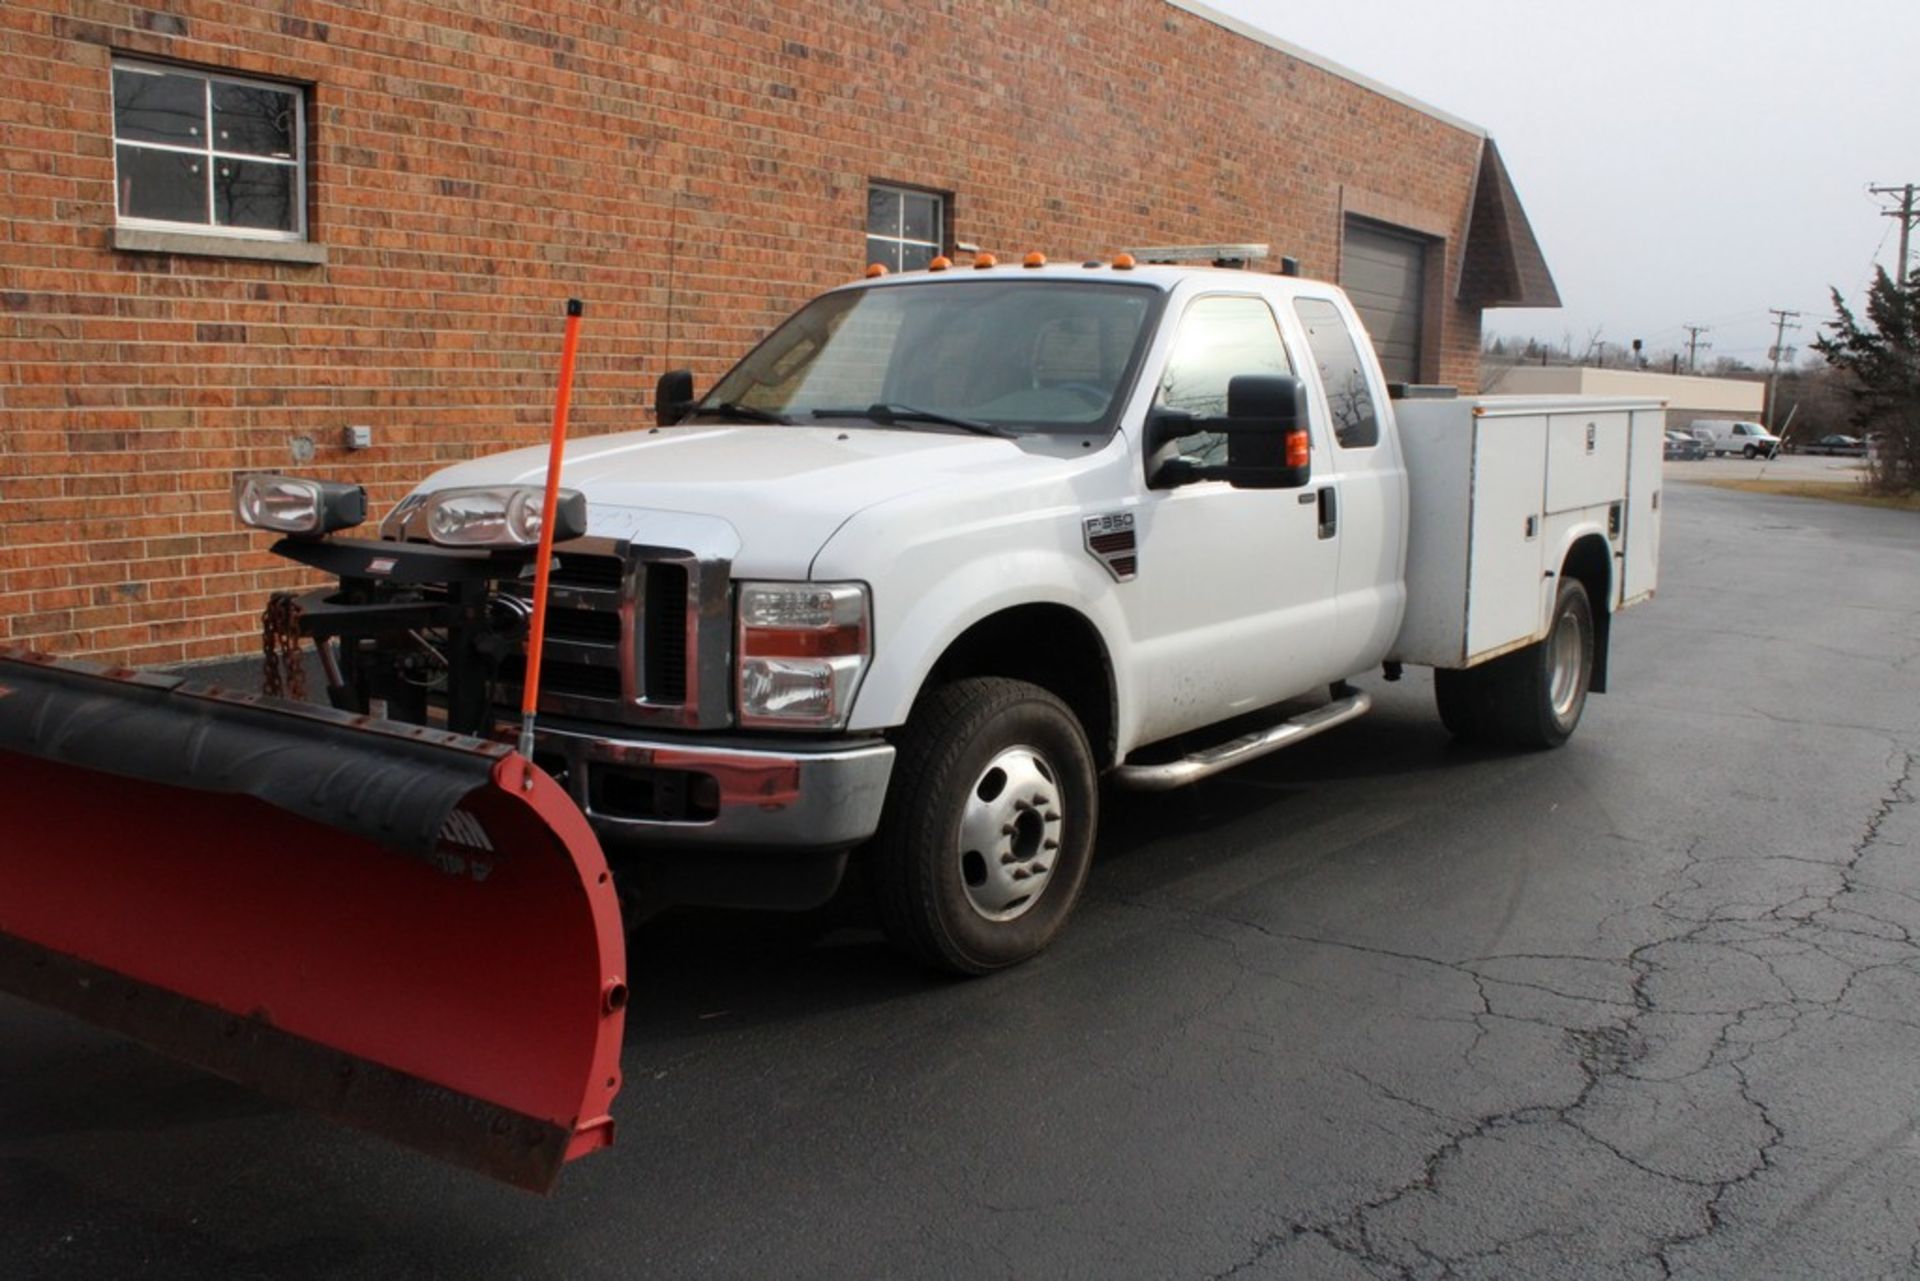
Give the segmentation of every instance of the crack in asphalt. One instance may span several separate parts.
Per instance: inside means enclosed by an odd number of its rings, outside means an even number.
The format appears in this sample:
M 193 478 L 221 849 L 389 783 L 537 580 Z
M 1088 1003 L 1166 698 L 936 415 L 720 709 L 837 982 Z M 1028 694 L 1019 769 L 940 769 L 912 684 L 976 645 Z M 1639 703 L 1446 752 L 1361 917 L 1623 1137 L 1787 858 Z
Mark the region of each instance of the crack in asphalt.
M 1478 1008 L 1469 1015 L 1478 1032 L 1463 1057 L 1468 1062 L 1495 1022 L 1509 1020 L 1555 1028 L 1565 1037 L 1583 1080 L 1573 1097 L 1536 1099 L 1465 1119 L 1351 1068 L 1342 1069 L 1375 1096 L 1450 1127 L 1410 1178 L 1332 1215 L 1292 1222 L 1249 1243 L 1249 1251 L 1209 1279 L 1216 1281 L 1256 1268 L 1277 1252 L 1314 1237 L 1373 1275 L 1434 1280 L 1457 1276 L 1466 1265 L 1504 1259 L 1515 1247 L 1556 1235 L 1540 1228 L 1450 1255 L 1419 1239 L 1418 1227 L 1395 1234 L 1381 1221 L 1415 1198 L 1443 1201 L 1446 1172 L 1476 1143 L 1528 1127 L 1559 1126 L 1607 1157 L 1692 1199 L 1685 1228 L 1645 1237 L 1642 1253 L 1617 1262 L 1650 1265 L 1662 1277 L 1675 1276 L 1677 1255 L 1725 1228 L 1729 1195 L 1776 1170 L 1789 1136 L 1748 1066 L 1758 1050 L 1793 1035 L 1805 1020 L 1818 1014 L 1920 1028 L 1920 1024 L 1844 1008 L 1861 980 L 1889 969 L 1920 973 L 1920 946 L 1910 928 L 1851 901 L 1871 892 L 1918 904 L 1920 896 L 1876 885 L 1860 876 L 1862 861 L 1884 845 L 1884 828 L 1897 809 L 1914 803 L 1915 752 L 1896 749 L 1892 779 L 1841 861 L 1769 853 L 1749 859 L 1697 855 L 1699 840 L 1686 847 L 1669 888 L 1650 907 L 1677 929 L 1635 946 L 1623 959 L 1574 953 L 1509 953 L 1454 960 L 1325 936 L 1281 930 L 1225 912 L 1125 899 L 1126 906 L 1234 927 L 1289 945 L 1344 950 L 1449 971 L 1470 980 Z M 1666 1168 L 1608 1138 L 1588 1112 L 1599 1090 L 1685 1083 L 1718 1079 L 1757 1127 L 1740 1168 L 1701 1174 Z M 1746 957 L 1762 966 L 1776 991 L 1722 1009 L 1663 1005 L 1660 982 L 1710 962 L 1715 951 Z M 1711 890 L 1703 871 L 1718 864 L 1749 864 L 1761 861 L 1804 865 L 1828 886 L 1783 886 L 1784 901 L 1721 902 L 1704 911 L 1690 909 L 1685 900 Z M 1485 971 L 1507 962 L 1570 962 L 1626 968 L 1631 974 L 1624 1002 Z M 1714 1034 L 1700 1062 L 1675 1075 L 1645 1075 L 1637 1070 L 1652 1050 L 1643 1024 L 1656 1016 L 1708 1021 Z M 1582 1027 L 1499 1009 L 1490 988 L 1532 991 L 1618 1015 Z M 1830 996 L 1806 992 L 1806 980 L 1782 970 L 1780 960 L 1822 957 L 1846 974 Z M 1910 1263 L 1920 1270 L 1919 1236 L 1910 1247 Z

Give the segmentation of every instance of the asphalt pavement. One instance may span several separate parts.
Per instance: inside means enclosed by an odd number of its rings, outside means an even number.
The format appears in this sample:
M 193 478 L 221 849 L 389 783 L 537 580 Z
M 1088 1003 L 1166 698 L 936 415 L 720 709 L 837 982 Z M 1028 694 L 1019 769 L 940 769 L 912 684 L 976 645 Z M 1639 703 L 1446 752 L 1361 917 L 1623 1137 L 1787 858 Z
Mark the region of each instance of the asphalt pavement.
M 1377 711 L 1314 742 L 1178 794 L 1110 797 L 1088 900 L 1056 949 L 1012 973 L 969 983 L 929 978 L 855 926 L 809 940 L 781 919 L 699 916 L 658 923 L 637 939 L 618 1146 L 572 1167 L 552 1200 L 534 1199 L 268 1103 L 65 1018 L 0 997 L 0 1274 L 9 1277 L 750 1277 L 817 1278 L 1878 1277 L 1920 1274 L 1920 571 L 1920 516 L 1691 486 L 1669 465 L 1660 599 L 1619 619 L 1611 693 L 1593 698 L 1575 741 L 1550 754 L 1489 754 L 1452 745 L 1432 714 L 1430 678 L 1367 679 Z

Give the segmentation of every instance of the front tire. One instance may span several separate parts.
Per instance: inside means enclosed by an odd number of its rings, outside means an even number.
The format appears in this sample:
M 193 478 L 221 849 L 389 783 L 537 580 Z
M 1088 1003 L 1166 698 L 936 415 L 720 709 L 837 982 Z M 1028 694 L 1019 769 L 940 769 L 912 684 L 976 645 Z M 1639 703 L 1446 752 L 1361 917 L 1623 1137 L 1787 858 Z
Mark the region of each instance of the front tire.
M 1746 459 L 1751 461 L 1757 457 L 1758 453 L 1757 447 L 1752 445 L 1746 445 L 1742 451 L 1743 455 Z
M 986 973 L 1028 960 L 1053 942 L 1073 910 L 1090 869 L 1097 823 L 1098 787 L 1093 757 L 1083 729 L 1063 701 L 1036 685 L 1002 678 L 967 678 L 924 693 L 897 741 L 897 756 L 881 823 L 867 854 L 882 926 L 896 947 L 936 968 L 968 976 Z

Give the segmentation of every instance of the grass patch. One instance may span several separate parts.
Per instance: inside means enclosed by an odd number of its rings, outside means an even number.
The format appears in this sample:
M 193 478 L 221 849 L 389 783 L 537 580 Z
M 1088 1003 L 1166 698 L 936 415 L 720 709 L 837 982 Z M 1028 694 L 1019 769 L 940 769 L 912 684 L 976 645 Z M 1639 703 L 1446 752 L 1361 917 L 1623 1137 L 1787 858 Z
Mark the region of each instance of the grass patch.
M 1792 480 L 1704 478 L 1692 483 L 1745 492 L 1843 502 L 1887 509 L 1920 512 L 1920 493 L 1893 495 L 1873 493 L 1856 481 L 1824 482 Z

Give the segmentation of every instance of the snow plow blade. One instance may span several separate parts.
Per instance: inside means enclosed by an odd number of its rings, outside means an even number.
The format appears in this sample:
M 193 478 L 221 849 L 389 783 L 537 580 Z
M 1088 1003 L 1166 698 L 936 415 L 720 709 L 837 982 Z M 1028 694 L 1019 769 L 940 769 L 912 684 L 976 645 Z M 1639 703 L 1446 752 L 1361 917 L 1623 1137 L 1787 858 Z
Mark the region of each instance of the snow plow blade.
M 114 1030 L 251 1088 L 535 1192 L 550 1191 L 565 1162 L 610 1144 L 626 990 L 619 910 L 602 853 L 583 816 L 558 785 L 504 745 L 322 708 L 0 649 L 0 988 Z

